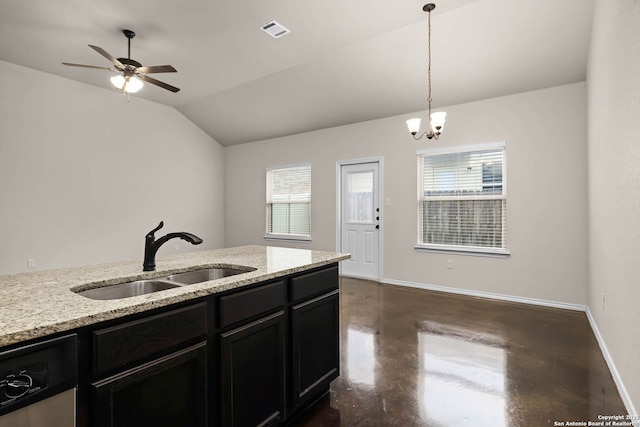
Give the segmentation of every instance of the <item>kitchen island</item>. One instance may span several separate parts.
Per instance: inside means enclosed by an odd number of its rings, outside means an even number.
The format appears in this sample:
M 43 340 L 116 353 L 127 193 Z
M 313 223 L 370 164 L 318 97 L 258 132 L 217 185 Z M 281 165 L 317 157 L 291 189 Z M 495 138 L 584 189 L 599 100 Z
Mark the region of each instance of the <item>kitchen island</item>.
M 349 254 L 260 246 L 245 246 L 158 258 L 156 271 L 142 273 L 141 262 L 125 262 L 0 277 L 0 350 L 74 332 L 78 338 L 78 426 L 125 425 L 117 418 L 126 414 L 126 419 L 145 419 L 165 408 L 189 414 L 184 425 L 197 426 L 279 424 L 288 421 L 328 390 L 328 383 L 338 375 L 338 262 L 348 258 Z M 237 275 L 116 300 L 92 300 L 75 292 L 136 280 L 154 278 L 211 267 L 256 269 Z M 156 404 L 145 408 L 139 395 L 158 393 Z

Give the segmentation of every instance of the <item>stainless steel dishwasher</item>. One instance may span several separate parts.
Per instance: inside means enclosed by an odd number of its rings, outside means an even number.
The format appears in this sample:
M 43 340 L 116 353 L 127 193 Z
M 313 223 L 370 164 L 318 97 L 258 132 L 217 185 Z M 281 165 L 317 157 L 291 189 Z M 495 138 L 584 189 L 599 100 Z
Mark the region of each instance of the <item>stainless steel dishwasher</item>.
M 77 336 L 73 334 L 0 352 L 0 427 L 74 427 L 76 412 L 75 408 L 77 379 Z

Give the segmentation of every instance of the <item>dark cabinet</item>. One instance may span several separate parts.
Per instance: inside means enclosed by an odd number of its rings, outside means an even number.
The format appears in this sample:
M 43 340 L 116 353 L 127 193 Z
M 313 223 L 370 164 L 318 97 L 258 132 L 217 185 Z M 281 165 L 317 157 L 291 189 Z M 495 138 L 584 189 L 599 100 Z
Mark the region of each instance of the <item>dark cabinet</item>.
M 93 355 L 93 373 L 97 376 L 103 376 L 117 370 L 122 370 L 132 365 L 170 352 L 184 347 L 189 344 L 206 339 L 207 311 L 205 303 L 199 303 L 186 307 L 177 309 L 94 331 L 92 335 Z
M 260 286 L 249 290 L 237 292 L 221 297 L 219 302 L 220 308 L 220 328 L 227 328 L 235 324 L 244 323 L 257 317 L 261 317 L 269 313 L 282 308 L 285 302 L 285 285 L 283 281 L 280 281 Z
M 293 306 L 291 310 L 292 338 L 292 385 L 293 403 L 294 409 L 302 406 L 317 397 L 328 389 L 330 382 L 339 376 L 339 291 L 335 290 L 329 293 Z
M 220 342 L 221 356 L 221 380 L 222 426 L 262 426 L 284 420 L 285 386 L 285 349 L 284 344 L 286 324 L 284 310 L 221 334 Z
M 90 337 L 92 358 L 91 369 L 93 381 L 89 387 L 88 396 L 92 409 L 89 424 L 93 427 L 139 427 L 144 426 L 205 427 L 207 419 L 207 351 L 206 335 L 207 319 L 207 305 L 203 302 L 102 328 L 91 332 Z
M 291 300 L 294 303 L 310 299 L 310 298 L 331 292 L 339 287 L 338 266 L 331 266 L 297 276 L 292 277 L 290 290 Z
M 339 375 L 339 300 L 337 263 L 198 298 L 194 301 L 106 322 L 79 330 L 79 373 L 77 421 L 79 427 L 254 427 L 289 423 L 313 402 L 329 390 L 330 382 Z
M 224 427 L 262 426 L 279 423 L 299 413 L 329 389 L 330 382 L 339 375 L 339 292 L 338 268 L 334 265 L 290 277 L 288 281 L 280 281 L 220 297 L 220 324 L 223 331 L 220 336 L 221 367 L 221 420 Z M 234 330 L 225 331 L 235 326 Z
M 95 427 L 155 427 L 159 426 L 184 427 L 206 427 L 206 417 L 207 391 L 206 384 L 206 343 L 203 342 L 155 360 L 92 384 L 93 392 L 93 421 L 91 425 Z

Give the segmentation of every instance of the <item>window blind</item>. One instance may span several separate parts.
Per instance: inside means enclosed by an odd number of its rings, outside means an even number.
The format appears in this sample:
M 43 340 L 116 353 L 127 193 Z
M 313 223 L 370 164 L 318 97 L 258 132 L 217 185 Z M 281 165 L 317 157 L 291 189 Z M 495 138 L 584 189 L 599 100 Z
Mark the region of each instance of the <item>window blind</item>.
M 504 146 L 500 147 L 439 154 L 422 154 L 418 156 L 418 246 L 440 249 L 502 252 L 506 252 L 506 195 Z
M 310 217 L 311 195 L 311 165 L 299 166 L 267 170 L 267 200 L 266 231 L 267 235 L 276 235 L 310 237 L 311 225 Z

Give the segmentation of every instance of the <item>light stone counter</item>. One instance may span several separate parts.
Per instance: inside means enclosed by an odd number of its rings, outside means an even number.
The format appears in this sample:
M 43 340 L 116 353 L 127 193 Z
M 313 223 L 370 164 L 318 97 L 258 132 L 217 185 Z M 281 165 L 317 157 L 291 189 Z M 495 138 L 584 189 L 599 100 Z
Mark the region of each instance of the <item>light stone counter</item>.
M 350 258 L 349 254 L 286 248 L 258 246 L 242 246 L 232 248 L 188 253 L 156 258 L 156 272 L 142 272 L 142 261 L 113 263 L 92 266 L 0 276 L 0 347 L 121 317 L 224 291 L 326 265 Z M 93 300 L 77 294 L 71 290 L 82 290 L 136 280 L 160 277 L 175 273 L 211 267 L 234 267 L 239 266 L 253 267 L 257 270 L 238 275 L 128 298 L 113 300 Z

